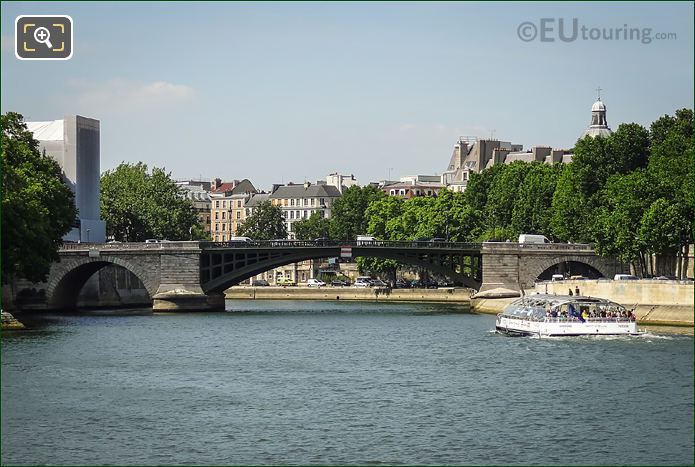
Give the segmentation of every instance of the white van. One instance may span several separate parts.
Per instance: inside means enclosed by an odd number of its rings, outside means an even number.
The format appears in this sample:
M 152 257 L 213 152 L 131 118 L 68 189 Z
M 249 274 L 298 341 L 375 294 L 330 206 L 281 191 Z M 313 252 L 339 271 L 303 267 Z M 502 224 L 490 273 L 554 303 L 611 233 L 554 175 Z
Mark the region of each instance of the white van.
M 538 244 L 551 243 L 548 238 L 542 235 L 524 234 L 520 234 L 518 238 L 518 244 Z
M 556 281 L 560 281 L 564 280 L 564 276 L 561 274 L 553 274 L 551 278 L 551 281 L 555 282 Z
M 616 281 L 621 280 L 639 280 L 638 277 L 635 276 L 630 274 L 616 274 L 614 277 L 615 282 Z
M 376 237 L 365 235 L 358 235 L 356 238 L 356 242 L 358 246 L 363 245 L 369 245 L 373 242 L 377 241 Z
M 243 242 L 245 243 L 252 242 L 252 239 L 248 237 L 236 237 L 232 236 L 234 237 L 230 237 L 229 242 Z

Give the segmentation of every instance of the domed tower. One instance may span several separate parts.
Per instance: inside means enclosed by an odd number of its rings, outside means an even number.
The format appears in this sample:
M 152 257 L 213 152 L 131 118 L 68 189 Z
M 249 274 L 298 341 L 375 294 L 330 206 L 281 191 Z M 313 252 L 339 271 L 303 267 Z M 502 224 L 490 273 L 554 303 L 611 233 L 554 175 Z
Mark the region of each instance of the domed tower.
M 606 105 L 601 101 L 600 94 L 601 87 L 596 90 L 599 92 L 597 100 L 592 106 L 592 116 L 590 125 L 585 131 L 582 137 L 589 136 L 593 137 L 600 136 L 605 137 L 609 136 L 612 132 L 607 123 L 606 112 Z

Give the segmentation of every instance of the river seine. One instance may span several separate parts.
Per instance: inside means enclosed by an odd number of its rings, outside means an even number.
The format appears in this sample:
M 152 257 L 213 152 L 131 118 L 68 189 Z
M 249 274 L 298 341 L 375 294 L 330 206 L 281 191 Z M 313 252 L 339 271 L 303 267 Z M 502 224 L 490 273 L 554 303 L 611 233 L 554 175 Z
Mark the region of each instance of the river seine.
M 228 301 L 228 313 L 153 314 L 147 311 L 42 316 L 32 331 L 5 333 L 2 340 L 2 464 L 449 464 L 691 464 L 693 460 L 693 336 L 651 334 L 642 337 L 533 339 L 504 337 L 493 333 L 494 316 L 461 313 L 465 309 L 449 304 L 385 304 L 356 302 Z

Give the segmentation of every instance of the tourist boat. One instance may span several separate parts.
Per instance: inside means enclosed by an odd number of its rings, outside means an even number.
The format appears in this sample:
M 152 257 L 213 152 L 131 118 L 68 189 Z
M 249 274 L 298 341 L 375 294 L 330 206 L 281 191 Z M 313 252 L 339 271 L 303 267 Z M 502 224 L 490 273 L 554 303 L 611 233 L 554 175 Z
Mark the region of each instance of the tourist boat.
M 626 310 L 623 306 L 605 299 L 591 297 L 537 294 L 523 297 L 513 302 L 497 315 L 496 326 L 497 332 L 510 335 L 548 337 L 554 336 L 615 335 L 638 335 L 645 332 L 637 329 L 634 314 Z

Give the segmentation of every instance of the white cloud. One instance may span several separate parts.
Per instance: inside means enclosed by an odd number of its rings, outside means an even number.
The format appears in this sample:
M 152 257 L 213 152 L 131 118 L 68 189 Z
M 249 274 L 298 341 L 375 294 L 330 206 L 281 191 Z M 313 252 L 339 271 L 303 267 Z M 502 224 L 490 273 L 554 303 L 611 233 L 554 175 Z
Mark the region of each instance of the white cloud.
M 98 83 L 79 80 L 69 81 L 68 86 L 73 90 L 59 100 L 76 107 L 79 112 L 103 113 L 104 111 L 145 110 L 152 110 L 156 108 L 167 107 L 191 101 L 195 96 L 195 90 L 189 86 L 162 81 L 148 82 L 150 83 L 135 82 L 118 78 Z

